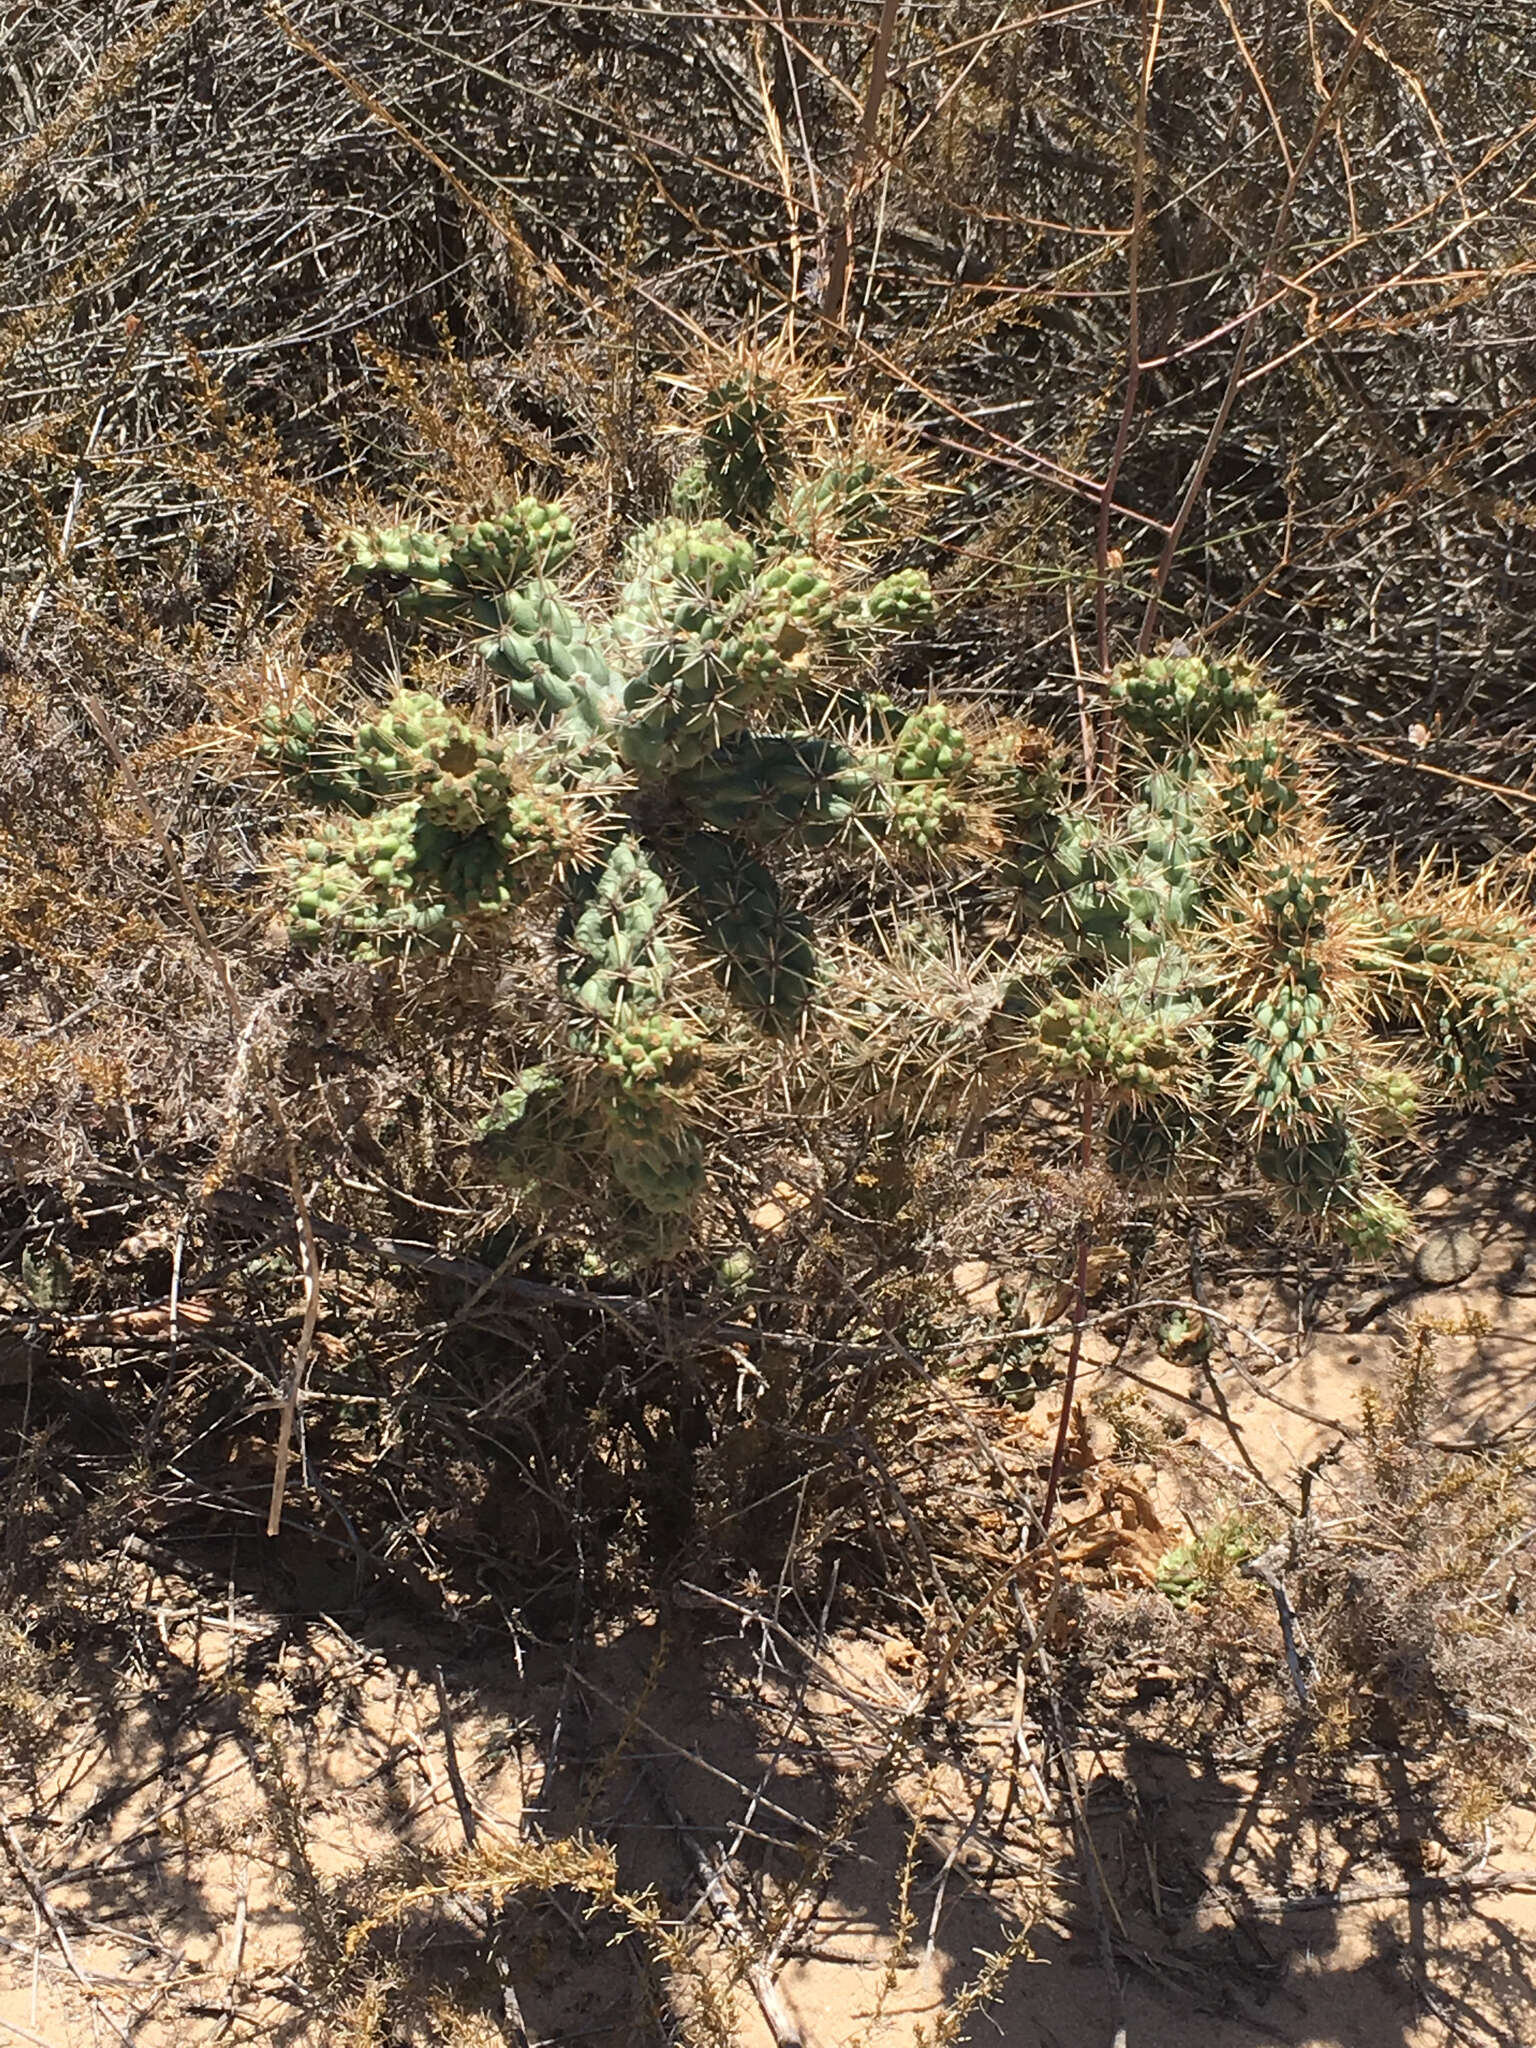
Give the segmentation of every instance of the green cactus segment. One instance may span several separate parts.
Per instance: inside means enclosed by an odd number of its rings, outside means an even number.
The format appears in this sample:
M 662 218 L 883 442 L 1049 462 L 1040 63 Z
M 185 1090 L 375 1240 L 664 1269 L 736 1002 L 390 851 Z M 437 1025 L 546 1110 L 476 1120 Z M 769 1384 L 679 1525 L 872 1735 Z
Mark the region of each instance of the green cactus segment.
M 1334 1070 L 1339 1045 L 1338 1028 L 1320 963 L 1301 956 L 1283 970 L 1279 979 L 1253 1006 L 1250 1032 L 1239 1048 L 1236 1067 L 1239 1099 L 1254 1112 L 1261 1127 L 1289 1131 L 1304 1130 L 1334 1115 L 1342 1090 Z
M 495 629 L 477 642 L 476 650 L 505 685 L 511 707 L 546 725 L 570 723 L 588 732 L 605 732 L 615 717 L 620 680 L 600 645 L 577 616 L 554 592 L 539 585 L 499 597 L 492 608 Z
M 1260 892 L 1260 901 L 1272 925 L 1274 939 L 1281 948 L 1303 947 L 1321 940 L 1327 928 L 1328 913 L 1335 900 L 1335 891 L 1325 873 L 1303 858 L 1281 862 L 1274 871 L 1273 879 Z
M 1457 1096 L 1477 1098 L 1495 1086 L 1503 1068 L 1529 1037 L 1536 1014 L 1536 936 L 1523 919 L 1466 903 L 1467 916 L 1423 905 L 1387 903 L 1375 907 L 1373 952 L 1382 977 L 1375 1007 L 1388 1022 L 1413 1022 L 1426 1032 L 1437 1078 Z
M 475 729 L 426 692 L 400 692 L 376 717 L 360 726 L 357 739 L 358 756 L 373 786 L 413 792 L 419 800 L 422 817 L 453 832 L 468 834 L 506 812 L 513 785 L 514 750 Z
M 288 707 L 268 703 L 259 714 L 257 756 L 262 764 L 280 773 L 302 803 L 365 814 L 373 808 L 380 794 L 371 784 L 359 759 L 354 734 L 338 721 L 318 713 L 308 704 L 298 703 Z
M 459 920 L 500 916 L 522 902 L 546 878 L 568 842 L 565 816 L 557 801 L 537 793 L 519 798 L 491 823 L 466 833 L 440 825 L 417 799 L 373 814 L 349 828 L 328 824 L 304 845 L 290 866 L 290 927 L 302 943 L 345 943 L 361 959 L 379 958 L 406 943 L 449 939 Z
M 1276 710 L 1275 697 L 1261 687 L 1254 672 L 1241 662 L 1229 665 L 1192 655 L 1141 657 L 1118 668 L 1109 682 L 1109 702 L 1131 731 L 1154 751 L 1186 747 L 1192 739 L 1212 740 L 1233 726 L 1246 725 Z
M 628 835 L 616 843 L 602 866 L 577 880 L 568 917 L 571 960 L 563 976 L 574 1007 L 584 1015 L 614 1024 L 624 1015 L 646 1016 L 660 1007 L 676 966 L 662 930 L 669 903 L 667 887 L 638 841 Z
M 767 519 L 789 467 L 788 420 L 781 392 L 771 378 L 752 369 L 721 378 L 705 393 L 706 416 L 700 434 L 700 455 L 707 492 L 726 518 L 738 524 L 753 525 Z
M 808 921 L 785 902 L 773 874 L 732 839 L 715 833 L 692 834 L 677 851 L 678 877 L 690 893 L 685 908 L 706 944 L 718 957 L 727 990 L 764 1030 L 780 1035 L 790 1033 L 802 1019 L 817 986 L 817 964 Z
M 1306 806 L 1306 770 L 1301 758 L 1287 737 L 1283 719 L 1272 714 L 1241 730 L 1213 765 L 1209 828 L 1210 850 L 1217 861 L 1231 867 L 1251 857 L 1265 842 L 1299 825 Z
M 747 733 L 725 743 L 677 781 L 680 796 L 701 823 L 761 844 L 791 838 L 808 847 L 828 844 L 845 835 L 852 820 L 869 795 L 871 780 L 851 750 L 825 737 Z
M 1259 1145 L 1257 1161 L 1260 1170 L 1295 1215 L 1314 1222 L 1323 1222 L 1362 1256 L 1381 1257 L 1411 1226 L 1410 1214 L 1396 1196 L 1373 1182 L 1364 1148 L 1341 1116 L 1306 1136 L 1274 1134 Z
M 468 593 L 508 591 L 532 578 L 550 576 L 569 557 L 574 545 L 570 517 L 558 506 L 529 497 L 484 519 L 431 533 L 404 528 L 356 530 L 344 537 L 348 582 L 363 583 L 382 578 L 406 581 L 417 587 L 402 591 L 395 600 L 403 613 L 446 624 L 472 622 L 474 614 L 464 600 Z
M 895 529 L 895 509 L 904 493 L 900 477 L 867 456 L 829 463 L 817 476 L 803 480 L 789 494 L 786 529 L 804 545 L 814 548 L 837 542 L 855 542 L 883 539 Z
M 1087 809 L 1038 816 L 1017 847 L 1018 873 L 1024 904 L 1042 930 L 1072 954 L 1105 962 L 1121 962 L 1162 940 L 1156 921 L 1161 892 L 1156 874 L 1141 865 L 1140 850 L 1116 821 L 1104 820 Z
M 1175 1180 L 1195 1150 L 1198 1132 L 1197 1120 L 1182 1104 L 1162 1098 L 1151 1101 L 1122 1099 L 1112 1103 L 1104 1125 L 1105 1160 L 1113 1174 L 1134 1183 L 1157 1185 Z
M 535 1065 L 522 1070 L 513 1086 L 502 1093 L 490 1113 L 480 1121 L 476 1134 L 485 1158 L 496 1178 L 512 1187 L 545 1184 L 554 1179 L 570 1182 L 582 1175 L 579 1160 L 583 1147 L 591 1141 L 591 1134 L 571 1102 L 566 1080 L 549 1066 Z
M 669 1130 L 634 1129 L 623 1119 L 622 1098 L 607 1113 L 607 1159 L 615 1181 L 650 1214 L 663 1217 L 685 1215 L 694 1208 L 708 1183 L 702 1136 L 688 1125 Z
M 676 774 L 696 767 L 746 726 L 750 716 L 792 680 L 793 665 L 825 630 L 838 605 L 829 583 L 813 562 L 797 557 L 778 558 L 759 571 L 755 549 L 718 520 L 695 525 L 671 519 L 644 530 L 628 552 L 628 576 L 607 635 L 615 657 L 627 676 L 615 725 L 620 756 L 642 775 Z

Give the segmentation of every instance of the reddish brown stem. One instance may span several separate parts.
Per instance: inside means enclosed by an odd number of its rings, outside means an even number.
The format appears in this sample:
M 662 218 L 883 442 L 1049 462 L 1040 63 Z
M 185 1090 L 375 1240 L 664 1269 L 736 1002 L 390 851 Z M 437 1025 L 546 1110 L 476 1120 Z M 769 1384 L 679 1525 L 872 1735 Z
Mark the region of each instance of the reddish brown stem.
M 1096 626 L 1099 668 L 1106 673 L 1110 666 L 1108 613 L 1109 539 L 1115 492 L 1136 409 L 1142 368 L 1140 336 L 1140 258 L 1145 215 L 1147 108 L 1162 23 L 1164 0 L 1157 0 L 1156 15 L 1149 34 L 1145 0 L 1143 0 L 1141 29 L 1143 52 L 1136 111 L 1133 210 L 1128 250 L 1128 314 L 1126 387 L 1120 419 L 1102 491 L 1097 534 Z
M 1085 1213 L 1078 1224 L 1071 1339 L 1063 1390 L 1062 1405 L 1047 1483 L 1047 1488 L 1034 1547 L 1046 1540 L 1053 1520 L 1070 1434 L 1075 1390 L 1081 1358 L 1082 1341 L 1087 1317 L 1088 1282 L 1092 1229 L 1092 1216 Z M 1096 1105 L 1096 1094 L 1092 1082 L 1085 1082 L 1081 1093 L 1082 1129 L 1080 1167 L 1085 1175 L 1092 1163 Z
M 845 188 L 841 217 L 830 239 L 822 305 L 823 312 L 839 324 L 844 323 L 851 283 L 855 212 L 876 138 L 880 111 L 888 81 L 890 55 L 901 0 L 884 0 L 875 38 L 870 74 L 853 158 Z

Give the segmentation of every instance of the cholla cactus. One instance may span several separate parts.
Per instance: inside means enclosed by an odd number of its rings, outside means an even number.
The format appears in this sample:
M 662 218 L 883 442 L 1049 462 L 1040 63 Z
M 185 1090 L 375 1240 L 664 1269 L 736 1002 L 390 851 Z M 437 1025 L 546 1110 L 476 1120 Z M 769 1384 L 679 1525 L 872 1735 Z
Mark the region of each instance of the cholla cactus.
M 1064 948 L 1054 979 L 1071 987 L 1040 1006 L 1032 1027 L 1036 1065 L 1090 1083 L 1106 1099 L 1108 1163 L 1143 1183 L 1206 1175 L 1247 1157 L 1281 1209 L 1375 1255 L 1408 1227 L 1408 1216 L 1385 1180 L 1385 1156 L 1432 1096 L 1477 1098 L 1494 1086 L 1500 1065 L 1536 1030 L 1536 929 L 1514 899 L 1494 909 L 1487 890 L 1435 883 L 1426 872 L 1402 892 L 1351 875 L 1326 831 L 1323 788 L 1290 718 L 1252 665 L 1178 652 L 1125 664 L 1108 680 L 1108 701 L 1125 734 L 1115 784 L 1070 802 L 1065 758 L 1034 760 L 1019 771 L 1017 877 L 1030 919 Z
M 306 801 L 330 812 L 301 837 L 290 860 L 290 926 L 298 941 L 334 943 L 365 959 L 494 935 L 509 917 L 547 919 L 559 954 L 564 1026 L 521 1067 L 483 1131 L 484 1151 L 512 1183 L 592 1184 L 596 1168 L 671 1241 L 705 1184 L 706 1078 L 756 1045 L 782 1067 L 824 977 L 809 921 L 788 897 L 775 868 L 794 850 L 838 851 L 866 863 L 925 862 L 964 842 L 982 779 L 975 746 L 957 715 L 933 704 L 905 711 L 857 692 L 875 654 L 932 612 L 927 576 L 910 568 L 873 580 L 853 542 L 884 529 L 908 485 L 871 459 L 830 459 L 819 471 L 790 466 L 788 425 L 770 380 L 744 373 L 724 382 L 705 405 L 698 460 L 677 494 L 692 516 L 665 517 L 630 537 L 609 607 L 578 606 L 553 581 L 574 543 L 568 515 L 533 498 L 442 533 L 395 529 L 352 532 L 344 540 L 348 582 L 377 589 L 400 615 L 458 633 L 491 673 L 496 732 L 425 690 L 403 690 L 351 728 L 304 705 L 263 712 L 261 753 Z
M 876 655 L 927 618 L 934 600 L 921 570 L 871 575 L 867 552 L 897 531 L 914 487 L 897 462 L 842 446 L 808 464 L 773 377 L 746 366 L 706 393 L 696 451 L 667 516 L 630 536 L 607 605 L 575 600 L 553 580 L 576 544 L 569 515 L 534 498 L 444 532 L 366 531 L 347 536 L 348 581 L 376 589 L 402 616 L 457 635 L 490 674 L 490 720 L 475 719 L 427 690 L 403 690 L 353 725 L 303 703 L 262 713 L 259 752 L 314 814 L 293 845 L 287 887 L 293 937 L 373 959 L 539 931 L 559 966 L 507 1060 L 510 1083 L 481 1129 L 481 1154 L 512 1187 L 588 1201 L 599 1180 L 660 1251 L 686 1237 L 727 1103 L 787 1104 L 905 1134 L 937 1120 L 967 1121 L 1042 1082 L 1087 1095 L 1107 1165 L 1141 1185 L 1258 1177 L 1287 1214 L 1375 1255 L 1407 1225 L 1385 1162 L 1427 1101 L 1484 1094 L 1536 1022 L 1536 931 L 1518 904 L 1423 875 L 1399 888 L 1353 874 L 1325 830 L 1324 795 L 1306 742 L 1256 667 L 1181 650 L 1124 664 L 1107 682 L 1107 714 L 1121 728 L 1112 779 L 1085 786 L 1066 749 L 1038 728 L 975 719 L 939 702 L 900 706 L 874 688 Z M 969 860 L 967 902 L 1010 914 L 903 926 L 901 892 L 878 948 L 874 896 L 892 874 Z M 794 898 L 794 875 L 817 876 L 823 902 L 863 901 L 860 919 L 822 936 Z

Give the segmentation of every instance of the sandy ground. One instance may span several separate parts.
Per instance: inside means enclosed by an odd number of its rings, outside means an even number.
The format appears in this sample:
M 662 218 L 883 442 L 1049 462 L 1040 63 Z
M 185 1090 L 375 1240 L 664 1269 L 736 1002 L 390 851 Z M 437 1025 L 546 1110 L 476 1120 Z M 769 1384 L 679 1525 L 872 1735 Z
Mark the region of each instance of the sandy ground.
M 1035 1784 L 1006 1675 L 971 1685 L 949 1707 L 965 1738 L 881 1775 L 877 1759 L 922 1689 L 921 1651 L 899 1638 L 831 1633 L 810 1670 L 780 1659 L 772 1634 L 702 1597 L 639 1620 L 571 1666 L 549 1651 L 523 1662 L 493 1642 L 477 1657 L 393 1618 L 264 1611 L 248 1593 L 225 1605 L 151 1556 L 122 1562 L 141 1582 L 138 1647 L 100 1653 L 82 1630 L 70 1696 L 32 1787 L 11 1794 L 0 1932 L 0 2037 L 76 2048 L 83 2043 L 515 2041 L 513 2022 L 452 2021 L 443 2002 L 496 2004 L 472 1896 L 444 1894 L 441 1860 L 464 1852 L 466 1820 L 490 1858 L 515 1859 L 529 1835 L 589 1830 L 617 1847 L 620 1884 L 686 1914 L 693 1961 L 666 1978 L 611 1910 L 588 1919 L 575 1889 L 506 1901 L 501 1950 L 532 2043 L 652 2041 L 658 2002 L 671 1998 L 745 2048 L 894 2048 L 957 2037 L 1029 2048 L 1437 2048 L 1536 2041 L 1536 1811 L 1497 1814 L 1466 1855 L 1416 1838 L 1410 1770 L 1391 1756 L 1309 1765 L 1256 1729 L 1252 1754 L 1215 1768 L 1165 1740 L 1084 1750 L 1076 1768 L 1108 1917 L 1095 1917 L 1083 1856 Z M 1340 1294 L 1298 1348 L 1295 1293 L 1274 1278 L 1226 1277 L 1206 1306 L 1247 1331 L 1211 1381 L 1191 1366 L 1091 1344 L 1087 1398 L 1134 1370 L 1240 1478 L 1246 1462 L 1277 1481 L 1358 1422 L 1360 1394 L 1389 1371 L 1393 1333 L 1415 1311 L 1444 1321 L 1442 1438 L 1478 1442 L 1526 1416 L 1536 1395 L 1536 1294 L 1523 1291 L 1531 1209 L 1519 1189 L 1431 1188 L 1423 1225 L 1476 1233 L 1477 1269 L 1451 1286 L 1380 1282 Z M 377 1919 L 374 1975 L 409 1987 L 387 2033 L 341 2022 L 318 1991 L 361 1907 Z M 743 1931 L 758 1954 L 778 1944 L 768 2018 L 740 1968 Z M 723 1918 L 699 1907 L 700 1859 L 728 1855 Z M 967 2012 L 967 1985 L 1012 1948 L 985 2016 Z M 1160 1492 L 1161 1548 L 1186 1504 Z M 787 1929 L 777 1904 L 808 1878 Z

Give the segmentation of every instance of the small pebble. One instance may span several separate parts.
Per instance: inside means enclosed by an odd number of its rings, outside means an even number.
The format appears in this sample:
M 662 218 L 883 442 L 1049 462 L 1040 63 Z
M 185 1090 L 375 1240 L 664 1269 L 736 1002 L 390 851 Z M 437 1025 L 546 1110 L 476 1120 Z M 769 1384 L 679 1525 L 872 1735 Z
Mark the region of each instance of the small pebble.
M 1432 1232 L 1426 1237 L 1416 1253 L 1413 1264 L 1414 1277 L 1422 1284 L 1429 1287 L 1445 1287 L 1459 1284 L 1477 1270 L 1482 1260 L 1482 1246 L 1475 1232 L 1465 1227 Z

